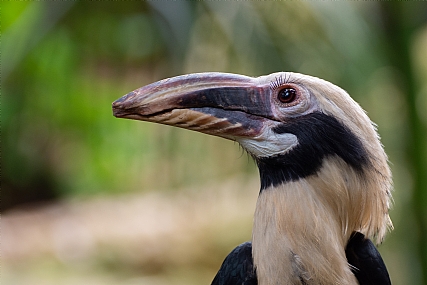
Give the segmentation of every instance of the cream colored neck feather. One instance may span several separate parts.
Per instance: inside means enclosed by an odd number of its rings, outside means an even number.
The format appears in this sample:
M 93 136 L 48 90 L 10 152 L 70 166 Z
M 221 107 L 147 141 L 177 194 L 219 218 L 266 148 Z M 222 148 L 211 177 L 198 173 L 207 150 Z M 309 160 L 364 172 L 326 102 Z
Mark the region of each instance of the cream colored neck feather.
M 271 187 L 263 190 L 258 199 L 254 218 L 253 239 L 253 256 L 258 278 L 258 285 L 325 284 L 358 284 L 348 265 L 345 254 L 345 248 L 352 231 L 359 231 L 365 234 L 380 231 L 379 227 L 387 223 L 388 215 L 385 211 L 387 207 L 382 200 L 372 196 L 369 174 L 362 179 L 361 174 L 353 171 L 340 158 L 330 158 L 324 162 L 320 171 L 315 175 L 276 187 Z

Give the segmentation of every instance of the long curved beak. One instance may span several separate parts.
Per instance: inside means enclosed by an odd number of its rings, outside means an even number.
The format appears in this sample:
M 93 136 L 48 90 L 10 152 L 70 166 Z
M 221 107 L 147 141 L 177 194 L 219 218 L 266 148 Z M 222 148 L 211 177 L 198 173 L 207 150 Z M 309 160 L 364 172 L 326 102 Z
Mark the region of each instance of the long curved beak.
M 197 131 L 234 140 L 238 137 L 256 137 L 262 130 L 264 121 L 272 117 L 269 95 L 270 91 L 268 84 L 258 85 L 256 78 L 226 73 L 198 73 L 196 74 L 184 75 L 162 80 L 140 88 L 133 91 L 115 101 L 112 106 L 114 116 L 118 117 L 160 123 Z

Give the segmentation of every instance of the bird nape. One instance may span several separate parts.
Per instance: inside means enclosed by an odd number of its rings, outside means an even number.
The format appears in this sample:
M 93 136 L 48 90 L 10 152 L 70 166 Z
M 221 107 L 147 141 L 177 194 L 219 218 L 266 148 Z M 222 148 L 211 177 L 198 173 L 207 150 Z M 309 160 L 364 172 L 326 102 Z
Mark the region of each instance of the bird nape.
M 147 121 L 175 126 L 237 141 L 253 158 L 259 168 L 261 187 L 255 211 L 252 240 L 235 248 L 224 261 L 212 284 L 258 284 L 262 285 L 293 284 L 362 284 L 391 284 L 387 270 L 379 253 L 371 240 L 378 244 L 392 225 L 388 213 L 391 196 L 391 175 L 386 156 L 374 126 L 362 108 L 342 89 L 326 81 L 313 77 L 295 73 L 281 72 L 255 78 L 227 73 L 202 73 L 179 76 L 159 81 L 132 91 L 113 103 L 113 112 L 116 117 Z

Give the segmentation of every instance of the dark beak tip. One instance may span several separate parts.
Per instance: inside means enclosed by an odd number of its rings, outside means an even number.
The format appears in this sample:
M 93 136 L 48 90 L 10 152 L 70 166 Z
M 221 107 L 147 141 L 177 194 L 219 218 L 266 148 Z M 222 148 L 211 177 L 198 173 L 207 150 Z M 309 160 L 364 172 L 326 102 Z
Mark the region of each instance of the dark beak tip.
M 123 109 L 117 106 L 115 106 L 115 102 L 113 102 L 112 110 L 113 114 L 114 117 L 119 118 L 123 115 L 123 111 L 124 111 Z
M 118 118 L 120 114 L 119 115 L 119 111 L 113 108 L 113 116 L 117 118 Z
M 113 116 L 117 117 L 118 118 L 122 118 L 126 113 L 127 115 L 126 109 L 128 109 L 130 107 L 132 103 L 132 100 L 136 95 L 137 94 L 133 91 L 121 97 L 113 102 L 112 105 Z
M 117 100 L 112 103 L 112 108 L 113 116 L 118 117 L 119 117 L 119 115 L 123 109 L 122 102 L 123 101 L 121 97 L 120 99 Z
M 127 102 L 130 102 L 136 95 L 137 94 L 133 91 L 123 96 L 116 100 L 112 103 L 113 108 L 122 106 L 123 105 Z

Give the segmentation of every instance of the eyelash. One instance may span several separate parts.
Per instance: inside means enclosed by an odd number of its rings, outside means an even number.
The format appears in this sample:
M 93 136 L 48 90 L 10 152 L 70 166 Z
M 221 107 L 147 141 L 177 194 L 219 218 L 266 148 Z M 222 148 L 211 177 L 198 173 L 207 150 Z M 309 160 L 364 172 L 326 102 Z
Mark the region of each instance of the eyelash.
M 270 86 L 272 90 L 277 90 L 283 86 L 284 85 L 288 83 L 289 83 L 290 75 L 290 73 L 286 78 L 286 75 L 281 75 L 277 77 L 276 77 L 274 81 L 270 83 Z

